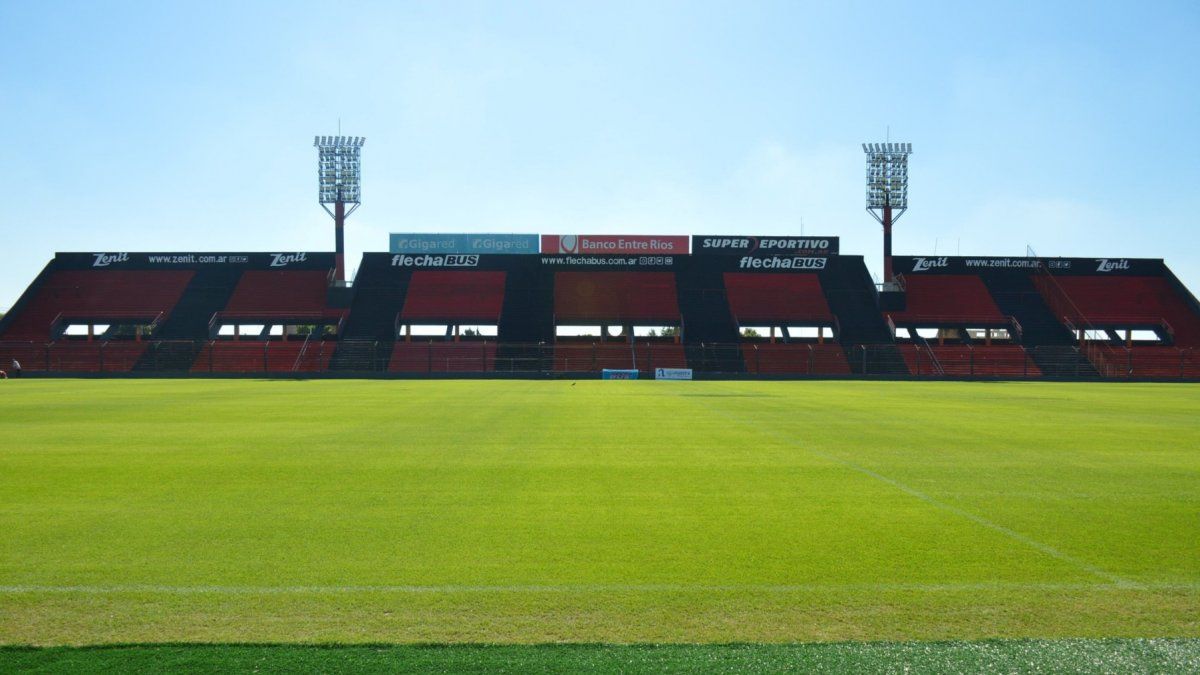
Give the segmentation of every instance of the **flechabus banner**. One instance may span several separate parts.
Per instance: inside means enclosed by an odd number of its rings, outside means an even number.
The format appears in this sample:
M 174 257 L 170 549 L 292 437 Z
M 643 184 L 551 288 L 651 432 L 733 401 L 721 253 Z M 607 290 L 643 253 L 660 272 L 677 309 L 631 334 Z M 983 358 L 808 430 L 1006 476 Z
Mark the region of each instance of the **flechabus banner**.
M 762 257 L 743 256 L 738 263 L 738 269 L 753 270 L 784 271 L 817 271 L 824 270 L 827 266 L 828 258 L 820 257 L 802 257 L 798 256 L 788 257 L 782 256 Z
M 389 238 L 389 252 L 393 254 L 537 254 L 539 245 L 538 234 L 497 234 L 493 233 L 477 234 L 401 233 L 390 233 Z
M 391 256 L 391 267 L 412 267 L 416 268 L 425 267 L 444 267 L 451 268 L 478 267 L 480 260 L 480 255 L 464 255 L 460 254 L 438 255 L 423 254 L 419 255 L 396 254 Z
M 740 235 L 694 235 L 692 239 L 692 253 L 699 255 L 769 255 L 822 256 L 839 254 L 839 237 L 754 236 Z
M 637 254 L 660 255 L 688 254 L 688 236 L 606 235 L 541 235 L 541 253 L 546 254 L 603 254 L 620 255 Z

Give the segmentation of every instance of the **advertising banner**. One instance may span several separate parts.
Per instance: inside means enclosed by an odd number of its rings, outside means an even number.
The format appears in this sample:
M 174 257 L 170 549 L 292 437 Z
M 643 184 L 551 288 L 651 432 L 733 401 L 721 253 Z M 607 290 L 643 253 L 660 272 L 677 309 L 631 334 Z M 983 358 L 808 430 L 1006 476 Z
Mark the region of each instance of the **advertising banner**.
M 780 256 L 764 257 L 743 256 L 738 262 L 737 268 L 741 270 L 776 271 L 817 271 L 824 270 L 828 264 L 828 258 L 821 257 Z
M 478 267 L 481 259 L 480 255 L 448 254 L 420 254 L 416 255 L 402 254 L 391 255 L 391 267 L 427 268 L 471 268 Z
M 374 252 L 365 252 L 358 269 L 360 273 L 367 270 L 371 275 L 384 268 L 390 269 L 393 273 L 402 275 L 412 271 L 425 270 L 471 270 L 504 271 L 508 272 L 533 270 L 539 268 L 540 264 L 536 255 L 482 254 L 454 254 L 436 253 L 414 254 Z
M 639 255 L 635 256 L 601 255 L 542 255 L 540 258 L 542 266 L 558 269 L 569 270 L 594 270 L 598 271 L 611 270 L 664 269 L 673 269 L 683 259 L 679 256 L 667 255 Z
M 602 380 L 634 380 L 638 379 L 639 371 L 634 369 L 602 369 Z
M 657 368 L 655 371 L 655 379 L 660 380 L 693 380 L 693 373 L 692 369 L 680 368 Z
M 389 238 L 389 252 L 395 254 L 535 254 L 539 252 L 539 241 L 537 234 L 507 234 L 487 233 L 483 234 L 435 233 L 390 233 Z
M 818 256 L 835 255 L 839 253 L 840 241 L 838 237 L 818 237 L 723 235 L 693 235 L 691 253 L 698 255 L 773 255 Z
M 64 269 L 120 269 L 137 270 L 160 269 L 191 269 L 215 266 L 233 266 L 257 269 L 327 269 L 334 266 L 334 253 L 294 252 L 264 253 L 223 253 L 217 252 L 167 253 L 95 252 L 91 253 L 56 253 L 56 263 Z
M 893 268 L 896 274 L 906 275 L 919 274 L 976 274 L 984 272 L 1010 272 L 1031 273 L 1043 268 L 1054 274 L 1073 275 L 1157 275 L 1163 272 L 1164 267 L 1162 259 L 1103 258 L 966 257 L 961 256 L 893 256 Z
M 675 255 L 688 253 L 688 236 L 611 235 L 541 235 L 541 253 L 546 254 L 602 254 L 625 255 L 633 254 L 656 255 Z

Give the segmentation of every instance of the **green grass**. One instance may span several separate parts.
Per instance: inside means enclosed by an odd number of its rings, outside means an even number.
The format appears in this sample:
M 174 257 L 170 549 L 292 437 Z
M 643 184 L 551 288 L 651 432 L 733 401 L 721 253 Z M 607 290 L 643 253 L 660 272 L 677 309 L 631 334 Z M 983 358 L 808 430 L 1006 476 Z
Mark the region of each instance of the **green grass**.
M 783 382 L 309 381 L 8 380 L 0 393 L 0 644 L 61 645 L 182 642 L 497 643 L 699 643 L 1089 637 L 1199 637 L 1200 629 L 1200 386 L 1139 384 Z M 121 654 L 120 652 L 5 652 L 18 654 Z

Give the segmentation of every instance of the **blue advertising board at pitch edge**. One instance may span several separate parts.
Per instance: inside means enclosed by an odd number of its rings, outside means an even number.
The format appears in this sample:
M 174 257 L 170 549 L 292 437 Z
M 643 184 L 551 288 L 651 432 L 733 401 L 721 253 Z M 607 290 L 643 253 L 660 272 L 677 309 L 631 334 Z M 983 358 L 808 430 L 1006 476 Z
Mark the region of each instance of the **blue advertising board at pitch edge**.
M 448 233 L 390 233 L 389 238 L 389 252 L 395 254 L 446 253 L 469 254 L 539 254 L 539 239 L 537 234 L 470 234 Z
M 693 380 L 693 370 L 685 368 L 657 368 L 655 371 L 655 379 L 660 380 Z
M 635 380 L 639 379 L 639 371 L 635 369 L 606 369 L 601 370 L 602 380 Z

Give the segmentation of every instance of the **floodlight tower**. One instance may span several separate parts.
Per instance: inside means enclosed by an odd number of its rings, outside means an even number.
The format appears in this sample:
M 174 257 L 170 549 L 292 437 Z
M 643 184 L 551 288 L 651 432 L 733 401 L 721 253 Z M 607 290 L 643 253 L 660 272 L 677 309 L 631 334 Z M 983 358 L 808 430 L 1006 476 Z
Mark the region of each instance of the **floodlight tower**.
M 365 141 L 365 137 L 327 136 L 316 136 L 314 142 L 318 154 L 319 202 L 335 222 L 336 280 L 345 281 L 344 250 L 344 222 L 360 205 L 360 151 Z
M 892 226 L 907 209 L 908 189 L 908 157 L 912 151 L 911 143 L 864 143 L 863 148 L 866 155 L 866 210 L 882 224 L 884 233 L 884 283 L 894 281 L 892 265 Z

